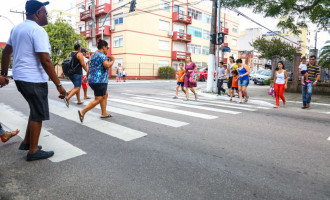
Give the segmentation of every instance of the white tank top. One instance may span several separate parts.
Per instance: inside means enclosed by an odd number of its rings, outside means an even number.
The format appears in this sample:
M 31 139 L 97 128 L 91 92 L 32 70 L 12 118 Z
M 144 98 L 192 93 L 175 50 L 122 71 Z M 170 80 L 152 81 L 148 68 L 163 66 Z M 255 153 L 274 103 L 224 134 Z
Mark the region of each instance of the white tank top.
M 285 76 L 284 71 L 281 73 L 275 72 L 277 73 L 276 80 L 276 84 L 285 84 Z

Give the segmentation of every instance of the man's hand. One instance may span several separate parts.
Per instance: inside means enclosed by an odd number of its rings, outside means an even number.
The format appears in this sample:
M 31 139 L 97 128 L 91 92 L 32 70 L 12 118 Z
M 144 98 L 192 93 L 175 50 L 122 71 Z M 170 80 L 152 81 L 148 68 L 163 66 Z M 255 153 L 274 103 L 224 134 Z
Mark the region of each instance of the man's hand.
M 0 75 L 0 88 L 1 88 L 9 84 L 9 79 L 7 77 L 3 76 Z
M 65 96 L 66 98 L 66 93 L 67 95 L 65 88 L 64 90 L 63 86 L 59 86 L 58 88 L 57 86 L 57 89 L 60 94 L 59 98 L 64 99 Z
M 312 86 L 316 86 L 317 82 L 318 81 L 314 81 Z

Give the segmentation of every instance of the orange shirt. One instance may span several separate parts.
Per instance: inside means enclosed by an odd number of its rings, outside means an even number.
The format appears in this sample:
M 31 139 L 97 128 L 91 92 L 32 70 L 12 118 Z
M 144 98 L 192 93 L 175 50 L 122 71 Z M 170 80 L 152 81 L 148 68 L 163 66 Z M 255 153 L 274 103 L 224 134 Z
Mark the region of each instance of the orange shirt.
M 184 80 L 181 80 L 182 77 L 185 72 L 185 70 L 178 70 L 177 73 L 178 73 L 178 77 L 177 81 L 180 82 L 184 82 Z
M 238 81 L 235 80 L 237 80 L 239 76 L 235 76 L 234 78 L 233 76 L 232 83 L 232 87 L 237 88 L 238 86 Z

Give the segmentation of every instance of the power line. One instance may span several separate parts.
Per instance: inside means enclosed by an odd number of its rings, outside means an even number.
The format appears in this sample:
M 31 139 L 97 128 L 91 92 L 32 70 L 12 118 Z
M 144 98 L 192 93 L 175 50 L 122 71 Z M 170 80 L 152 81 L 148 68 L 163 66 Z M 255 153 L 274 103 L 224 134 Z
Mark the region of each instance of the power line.
M 258 22 L 257 22 L 244 14 L 236 9 L 234 8 L 227 8 L 233 11 L 247 19 L 264 28 L 272 33 L 273 33 L 278 36 L 290 42 L 299 46 L 301 46 L 301 44 L 299 43 L 295 43 L 297 42 L 292 41 L 289 39 L 281 35 L 276 32 L 275 32 L 268 28 Z

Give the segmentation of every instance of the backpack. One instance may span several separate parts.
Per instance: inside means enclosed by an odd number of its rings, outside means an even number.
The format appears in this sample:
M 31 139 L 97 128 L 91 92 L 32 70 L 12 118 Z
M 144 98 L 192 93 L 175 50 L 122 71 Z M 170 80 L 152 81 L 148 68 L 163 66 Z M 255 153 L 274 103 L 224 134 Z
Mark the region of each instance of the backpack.
M 78 53 L 78 52 L 72 56 L 72 52 L 70 56 L 71 57 L 66 58 L 62 63 L 62 68 L 63 72 L 65 75 L 66 76 L 72 76 L 75 72 L 76 69 L 79 64 L 75 65 L 77 66 L 72 66 L 74 65 L 74 61 L 73 57 L 75 57 Z

